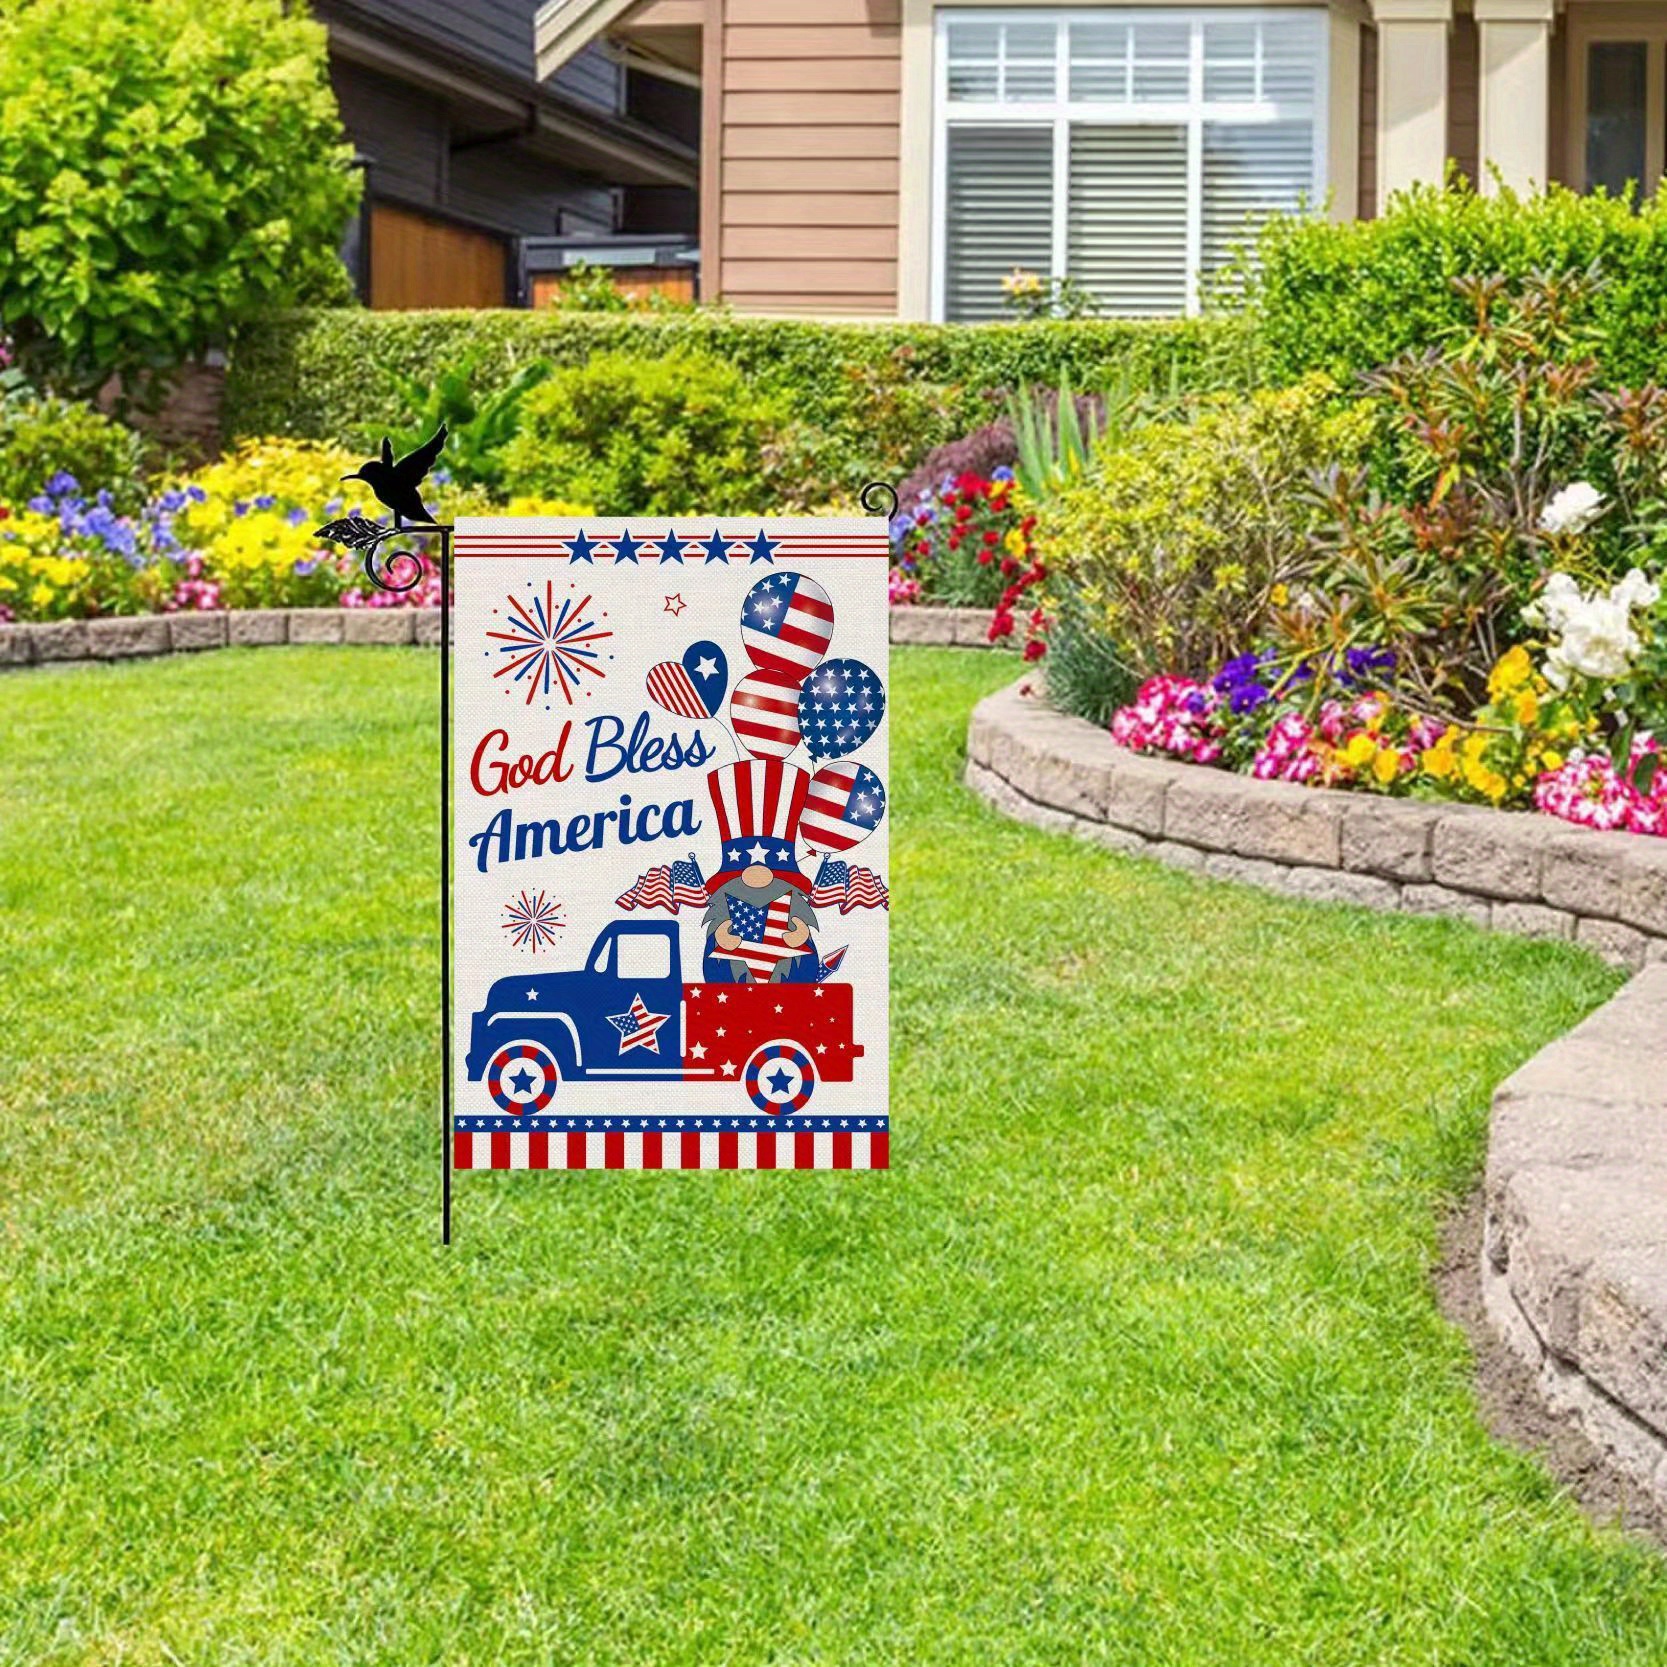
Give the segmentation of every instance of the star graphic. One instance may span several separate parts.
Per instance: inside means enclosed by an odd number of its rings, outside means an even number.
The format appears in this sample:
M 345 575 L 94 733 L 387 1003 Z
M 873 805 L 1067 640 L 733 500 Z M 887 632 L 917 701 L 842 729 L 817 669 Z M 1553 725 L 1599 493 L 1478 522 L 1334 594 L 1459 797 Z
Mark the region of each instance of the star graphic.
M 617 562 L 628 562 L 639 565 L 638 549 L 645 541 L 633 538 L 627 529 L 615 539 L 615 558 Z
M 697 1043 L 692 1046 L 690 1051 L 693 1058 L 697 1059 L 703 1059 L 707 1050 L 704 1044 Z
M 779 1064 L 774 1073 L 766 1079 L 768 1085 L 775 1094 L 784 1096 L 791 1087 L 793 1079 Z
M 594 558 L 592 552 L 598 541 L 588 538 L 582 529 L 569 541 L 568 548 L 571 563 L 586 562 L 594 564 Z
M 680 614 L 687 605 L 680 593 L 666 596 L 664 611 L 671 613 L 674 617 Z
M 526 1093 L 532 1088 L 534 1080 L 523 1064 L 520 1071 L 514 1076 L 509 1079 L 513 1087 L 520 1093 Z
M 698 676 L 705 677 L 716 676 L 718 667 L 715 660 L 708 656 L 704 656 L 697 661 L 696 672 Z
M 688 541 L 678 539 L 673 531 L 670 530 L 660 538 L 660 564 L 670 562 L 683 563 L 683 547 Z
M 768 861 L 768 850 L 760 843 L 756 843 L 748 849 L 747 854 L 755 863 L 762 865 Z
M 708 565 L 715 562 L 727 565 L 729 560 L 728 540 L 715 528 L 711 535 L 701 543 L 706 552 L 705 561 Z
M 607 1016 L 608 1021 L 620 1034 L 620 1054 L 632 1047 L 641 1046 L 648 1052 L 659 1053 L 658 1031 L 670 1015 L 650 1012 L 638 993 L 625 1012 Z
M 526 1000 L 534 1002 L 538 1001 L 538 992 L 536 988 L 529 988 L 526 993 Z
M 747 546 L 752 552 L 748 565 L 760 562 L 772 564 L 777 541 L 768 538 L 761 527 L 755 538 L 747 542 Z
M 725 1061 L 721 1068 L 723 1074 L 727 1076 L 734 1074 L 735 1066 L 732 1062 Z

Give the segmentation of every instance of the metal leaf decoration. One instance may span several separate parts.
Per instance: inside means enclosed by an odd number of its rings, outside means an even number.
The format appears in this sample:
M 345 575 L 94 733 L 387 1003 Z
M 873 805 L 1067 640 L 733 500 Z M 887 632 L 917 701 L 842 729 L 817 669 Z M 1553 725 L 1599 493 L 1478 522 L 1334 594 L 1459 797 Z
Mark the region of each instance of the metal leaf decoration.
M 393 529 L 360 516 L 352 516 L 332 521 L 315 530 L 314 536 L 326 542 L 338 544 L 350 549 L 358 549 L 373 546 L 392 534 Z

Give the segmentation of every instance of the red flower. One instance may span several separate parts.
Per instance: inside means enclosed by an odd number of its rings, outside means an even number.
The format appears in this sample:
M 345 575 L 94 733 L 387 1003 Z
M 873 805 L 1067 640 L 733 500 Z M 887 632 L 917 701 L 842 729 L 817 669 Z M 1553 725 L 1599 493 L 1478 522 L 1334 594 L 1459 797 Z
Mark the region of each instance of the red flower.
M 1019 571 L 1019 565 L 1015 559 L 1009 556 L 1003 559 L 1001 566 L 1001 571 L 1003 575 L 1010 578 Z
M 993 642 L 1011 635 L 1014 630 L 1014 621 L 1010 611 L 1004 608 L 994 614 L 988 630 L 988 639 Z
M 983 542 L 988 546 L 995 546 L 999 541 L 999 533 L 994 529 L 987 529 L 983 535 Z
M 987 550 L 980 550 L 977 555 L 977 560 L 980 565 L 989 566 L 992 561 L 992 553 Z
M 1046 643 L 1037 637 L 1026 642 L 1023 652 L 1023 659 L 1028 662 L 1033 662 L 1041 658 L 1046 653 Z

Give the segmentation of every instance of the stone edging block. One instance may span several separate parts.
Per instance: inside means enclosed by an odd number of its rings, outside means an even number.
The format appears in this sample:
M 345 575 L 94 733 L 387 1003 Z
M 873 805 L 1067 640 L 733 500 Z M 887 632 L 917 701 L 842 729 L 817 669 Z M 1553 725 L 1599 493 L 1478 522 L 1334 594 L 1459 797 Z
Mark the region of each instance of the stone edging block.
M 439 608 L 395 608 L 241 610 L 129 616 L 35 624 L 0 624 L 0 668 L 91 659 L 107 660 L 226 647 L 259 647 L 292 644 L 405 645 L 438 646 L 442 634 Z M 987 610 L 905 606 L 889 610 L 890 640 L 895 643 L 990 648 Z
M 1059 827 L 1061 818 L 1098 843 L 1186 865 L 1188 848 L 1201 854 L 1194 867 L 1289 894 L 1412 913 L 1449 915 L 1519 935 L 1580 943 L 1631 971 L 1667 954 L 1667 840 L 1585 830 L 1538 814 L 1402 800 L 1274 782 L 1131 752 L 1116 745 L 1105 731 L 1050 709 L 1026 680 L 980 701 L 968 724 L 969 779 L 978 791 L 995 798 L 1017 818 Z

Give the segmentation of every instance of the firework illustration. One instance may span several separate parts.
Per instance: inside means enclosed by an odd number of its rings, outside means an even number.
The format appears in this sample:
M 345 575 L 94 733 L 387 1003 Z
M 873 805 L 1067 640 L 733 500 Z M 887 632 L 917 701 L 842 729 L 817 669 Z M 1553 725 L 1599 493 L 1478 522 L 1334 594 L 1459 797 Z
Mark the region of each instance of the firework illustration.
M 505 919 L 501 923 L 504 930 L 510 933 L 512 946 L 536 952 L 541 948 L 554 946 L 557 932 L 566 925 L 560 914 L 561 904 L 541 890 L 534 895 L 524 890 L 504 906 Z
M 505 598 L 515 617 L 505 621 L 506 629 L 489 631 L 486 636 L 504 645 L 498 651 L 508 659 L 493 675 L 497 678 L 510 677 L 505 691 L 518 684 L 524 687 L 527 706 L 538 696 L 558 691 L 570 705 L 585 673 L 600 680 L 606 675 L 596 643 L 613 635 L 585 613 L 592 598 L 588 595 L 576 604 L 569 598 L 555 604 L 553 582 L 547 580 L 543 599 L 534 594 L 530 607 L 512 594 Z

